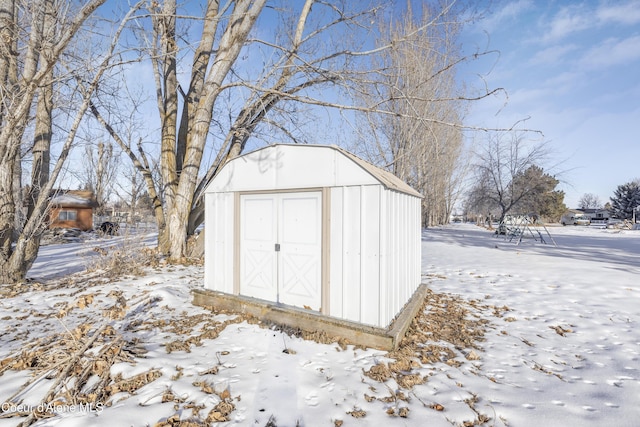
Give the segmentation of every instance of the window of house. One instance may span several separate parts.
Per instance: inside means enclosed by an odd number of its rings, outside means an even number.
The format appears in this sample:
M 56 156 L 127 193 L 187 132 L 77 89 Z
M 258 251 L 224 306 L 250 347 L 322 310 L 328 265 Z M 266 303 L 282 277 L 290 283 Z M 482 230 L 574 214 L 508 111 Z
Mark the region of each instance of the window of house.
M 73 210 L 61 210 L 59 213 L 58 220 L 63 221 L 73 221 L 77 220 L 77 211 Z

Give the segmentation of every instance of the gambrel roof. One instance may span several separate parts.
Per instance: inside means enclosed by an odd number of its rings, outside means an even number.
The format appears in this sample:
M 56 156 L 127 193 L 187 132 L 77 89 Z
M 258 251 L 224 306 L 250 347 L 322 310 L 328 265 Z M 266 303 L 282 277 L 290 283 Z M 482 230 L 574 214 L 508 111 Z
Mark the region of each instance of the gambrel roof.
M 392 173 L 375 166 L 335 145 L 297 144 L 273 144 L 235 158 L 225 165 L 208 186 L 206 192 L 250 191 L 273 189 L 327 187 L 379 184 L 390 190 L 421 198 L 422 195 Z

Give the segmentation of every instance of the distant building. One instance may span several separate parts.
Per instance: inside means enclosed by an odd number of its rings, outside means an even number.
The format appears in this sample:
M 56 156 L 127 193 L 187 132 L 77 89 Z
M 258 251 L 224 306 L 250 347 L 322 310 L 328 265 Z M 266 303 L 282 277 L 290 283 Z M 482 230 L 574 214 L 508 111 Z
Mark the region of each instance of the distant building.
M 610 212 L 606 209 L 568 209 L 562 217 L 560 221 L 562 225 L 585 225 L 593 223 L 594 224 L 606 224 L 610 219 Z
M 584 209 L 581 211 L 585 214 L 584 215 L 589 217 L 592 222 L 595 221 L 600 221 L 604 222 L 609 220 L 610 216 L 610 212 L 606 209 Z
M 576 209 L 568 209 L 562 216 L 560 221 L 562 225 L 588 225 L 590 222 L 590 217 L 585 214 L 582 210 Z
M 58 190 L 54 192 L 50 202 L 51 207 L 49 215 L 49 228 L 77 228 L 84 231 L 92 230 L 93 226 L 93 211 L 97 204 L 93 192 L 89 191 L 73 190 Z

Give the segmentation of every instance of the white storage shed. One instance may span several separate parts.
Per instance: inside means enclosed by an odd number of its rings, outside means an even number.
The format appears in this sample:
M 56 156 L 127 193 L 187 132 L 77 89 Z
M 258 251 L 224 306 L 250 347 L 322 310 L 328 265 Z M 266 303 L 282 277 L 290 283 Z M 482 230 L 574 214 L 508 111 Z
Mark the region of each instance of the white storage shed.
M 421 195 L 392 174 L 374 166 L 336 146 L 276 144 L 243 155 L 228 162 L 207 187 L 205 197 L 205 289 L 311 310 L 340 319 L 378 327 L 388 327 L 419 286 L 421 279 Z

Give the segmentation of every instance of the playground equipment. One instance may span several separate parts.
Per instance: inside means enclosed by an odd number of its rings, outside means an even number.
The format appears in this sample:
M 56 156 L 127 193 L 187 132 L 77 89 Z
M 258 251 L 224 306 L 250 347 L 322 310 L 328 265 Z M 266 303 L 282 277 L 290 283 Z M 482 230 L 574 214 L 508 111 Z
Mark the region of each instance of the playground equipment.
M 532 237 L 536 242 L 539 241 L 544 244 L 547 244 L 546 236 L 551 243 L 555 246 L 557 245 L 546 227 L 543 223 L 538 223 L 538 219 L 537 215 L 531 214 L 521 214 L 519 215 L 506 215 L 500 223 L 496 232 L 497 237 L 503 235 L 505 239 L 511 242 L 515 241 L 516 245 L 520 243 L 524 237 Z

